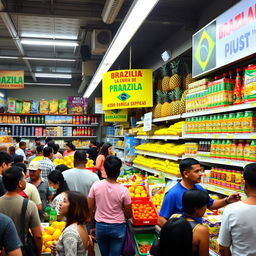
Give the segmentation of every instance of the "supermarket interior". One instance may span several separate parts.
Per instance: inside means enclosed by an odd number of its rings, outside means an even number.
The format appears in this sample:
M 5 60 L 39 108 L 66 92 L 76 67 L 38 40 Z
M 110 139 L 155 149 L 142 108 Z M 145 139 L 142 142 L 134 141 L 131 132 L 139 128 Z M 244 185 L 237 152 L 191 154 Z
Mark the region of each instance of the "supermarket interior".
M 247 256 L 256 255 L 256 246 L 252 239 L 256 237 L 255 215 L 256 195 L 256 65 L 255 61 L 256 45 L 256 0 L 212 0 L 45 0 L 0 0 L 0 239 L 0 255 L 66 255 L 113 256 L 152 255 Z M 14 229 L 6 234 L 1 230 L 8 221 L 14 222 Z M 31 216 L 25 216 L 23 198 L 27 198 Z M 26 252 L 30 235 L 34 245 Z M 25 176 L 27 185 L 20 185 Z M 28 228 L 26 232 L 21 231 L 24 224 Z M 7 202 L 11 197 L 15 197 L 12 204 Z M 20 204 L 21 209 L 10 208 Z M 20 179 L 15 182 L 14 172 Z M 19 176 L 20 170 L 24 171 L 25 175 Z M 16 244 L 5 241 L 4 237 Z M 183 234 L 190 234 L 190 239 Z

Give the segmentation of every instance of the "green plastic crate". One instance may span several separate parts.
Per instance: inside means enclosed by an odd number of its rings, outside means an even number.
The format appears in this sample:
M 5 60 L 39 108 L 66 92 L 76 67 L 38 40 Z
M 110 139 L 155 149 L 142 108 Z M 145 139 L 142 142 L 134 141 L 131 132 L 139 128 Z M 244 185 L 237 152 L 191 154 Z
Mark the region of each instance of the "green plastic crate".
M 135 244 L 136 242 L 136 247 L 138 254 L 142 256 L 149 255 L 150 255 L 149 251 L 148 253 L 141 253 L 139 249 L 139 245 L 142 244 L 140 245 L 147 244 L 152 245 L 156 238 L 156 237 L 155 233 L 141 233 L 137 234 L 134 234 Z

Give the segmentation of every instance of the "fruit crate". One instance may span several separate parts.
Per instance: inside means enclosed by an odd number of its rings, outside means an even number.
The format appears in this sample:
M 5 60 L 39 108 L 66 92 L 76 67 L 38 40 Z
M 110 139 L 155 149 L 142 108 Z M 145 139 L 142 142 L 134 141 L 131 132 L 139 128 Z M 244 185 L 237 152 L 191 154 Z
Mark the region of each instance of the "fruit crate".
M 138 202 L 145 201 L 145 202 L 150 200 L 150 198 L 147 188 L 143 185 L 139 185 L 139 187 L 143 187 L 146 192 L 147 196 L 145 197 L 133 197 L 131 196 L 131 198 L 132 202 Z M 128 191 L 131 186 L 132 185 L 130 185 L 126 185 L 126 186 L 128 189 Z M 129 190 L 130 194 L 130 195 L 132 194 L 131 193 Z
M 150 225 L 157 225 L 157 223 L 158 215 L 155 207 L 151 201 L 147 201 L 147 202 L 142 201 L 140 202 L 136 202 L 132 203 L 133 222 L 134 227 L 135 226 Z
M 90 170 L 94 173 L 96 173 L 97 169 L 94 167 L 87 167 L 86 169 Z
M 137 249 L 138 255 L 144 256 L 149 255 L 150 255 L 150 252 L 149 252 L 152 245 L 156 238 L 156 235 L 153 233 L 141 233 L 137 234 L 134 234 L 134 238 L 136 246 L 136 251 Z M 149 250 L 144 251 L 142 250 L 147 249 Z

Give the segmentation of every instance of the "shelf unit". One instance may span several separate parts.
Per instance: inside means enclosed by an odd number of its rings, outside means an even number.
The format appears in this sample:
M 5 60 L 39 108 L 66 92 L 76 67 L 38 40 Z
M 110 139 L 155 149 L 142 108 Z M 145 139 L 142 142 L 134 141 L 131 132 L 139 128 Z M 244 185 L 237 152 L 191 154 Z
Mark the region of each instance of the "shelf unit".
M 222 133 L 216 134 L 211 133 L 211 134 L 206 133 L 204 134 L 184 134 L 182 137 L 185 139 L 236 139 L 243 140 L 252 139 L 256 139 L 256 133 L 244 133 L 238 134 L 240 133 L 234 134 L 226 134 Z
M 161 140 L 178 140 L 183 138 L 179 136 L 163 135 L 153 135 L 151 136 L 136 136 L 135 138 L 141 139 L 145 139 L 146 141 L 146 139 Z
M 173 120 L 177 120 L 182 118 L 182 116 L 180 115 L 176 115 L 172 116 L 168 116 L 166 117 L 156 118 L 152 119 L 152 123 L 167 121 Z M 137 122 L 135 123 L 137 124 L 144 124 L 144 121 L 139 121 Z
M 114 146 L 115 149 L 124 150 L 124 147 Z
M 57 138 L 81 138 L 79 139 L 84 138 L 97 138 L 97 136 L 50 136 L 48 137 Z M 25 138 L 33 138 L 36 136 L 20 136 L 18 137 Z M 47 137 L 49 136 L 40 136 L 42 138 Z M 13 137 L 17 136 L 19 135 L 10 135 Z
M 160 158 L 167 159 L 175 161 L 177 161 L 181 159 L 180 157 L 173 155 L 166 154 L 154 152 L 147 151 L 141 150 L 135 150 L 135 153 L 139 154 L 144 155 Z
M 137 164 L 133 164 L 133 167 L 138 169 L 143 170 L 147 172 L 152 173 L 157 175 L 161 175 L 169 179 L 176 180 L 180 178 L 174 175 L 170 174 L 160 171 L 154 169 L 141 165 Z
M 78 124 L 80 125 L 72 124 L 20 124 L 12 123 L 12 124 L 10 123 L 6 124 L 7 123 L 1 123 L 0 125 L 7 126 L 13 126 L 11 125 L 20 126 L 32 126 L 49 127 L 56 127 L 60 126 L 67 127 L 96 127 L 100 124 L 97 123 L 93 124 Z

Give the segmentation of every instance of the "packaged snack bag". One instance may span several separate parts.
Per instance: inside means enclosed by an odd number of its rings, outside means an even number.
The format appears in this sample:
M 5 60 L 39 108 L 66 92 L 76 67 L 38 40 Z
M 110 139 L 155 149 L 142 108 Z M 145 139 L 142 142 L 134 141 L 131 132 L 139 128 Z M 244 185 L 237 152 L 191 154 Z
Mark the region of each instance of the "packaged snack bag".
M 61 99 L 58 101 L 59 105 L 59 114 L 67 114 L 68 110 L 67 112 L 67 107 L 68 101 L 65 99 Z
M 31 113 L 36 114 L 40 113 L 39 112 L 39 101 L 37 100 L 33 100 L 31 104 Z
M 5 113 L 7 110 L 7 103 L 5 98 L 4 97 L 0 97 L 0 113 Z
M 49 114 L 58 114 L 58 100 L 56 99 L 52 99 L 54 100 L 49 100 Z
M 48 114 L 49 110 L 49 102 L 46 100 L 40 100 L 40 113 L 43 114 Z
M 10 113 L 15 113 L 15 109 L 16 101 L 14 98 L 8 98 L 7 102 L 8 100 L 8 107 L 7 112 Z
M 30 113 L 31 103 L 30 101 L 23 101 L 23 108 L 22 113 L 26 114 Z
M 78 96 L 69 96 L 68 98 L 69 104 L 68 102 L 70 112 L 72 113 L 70 114 L 82 114 L 80 115 L 84 114 L 85 98 Z
M 24 102 L 20 100 L 16 100 L 15 109 L 15 113 L 22 113 L 23 103 Z

